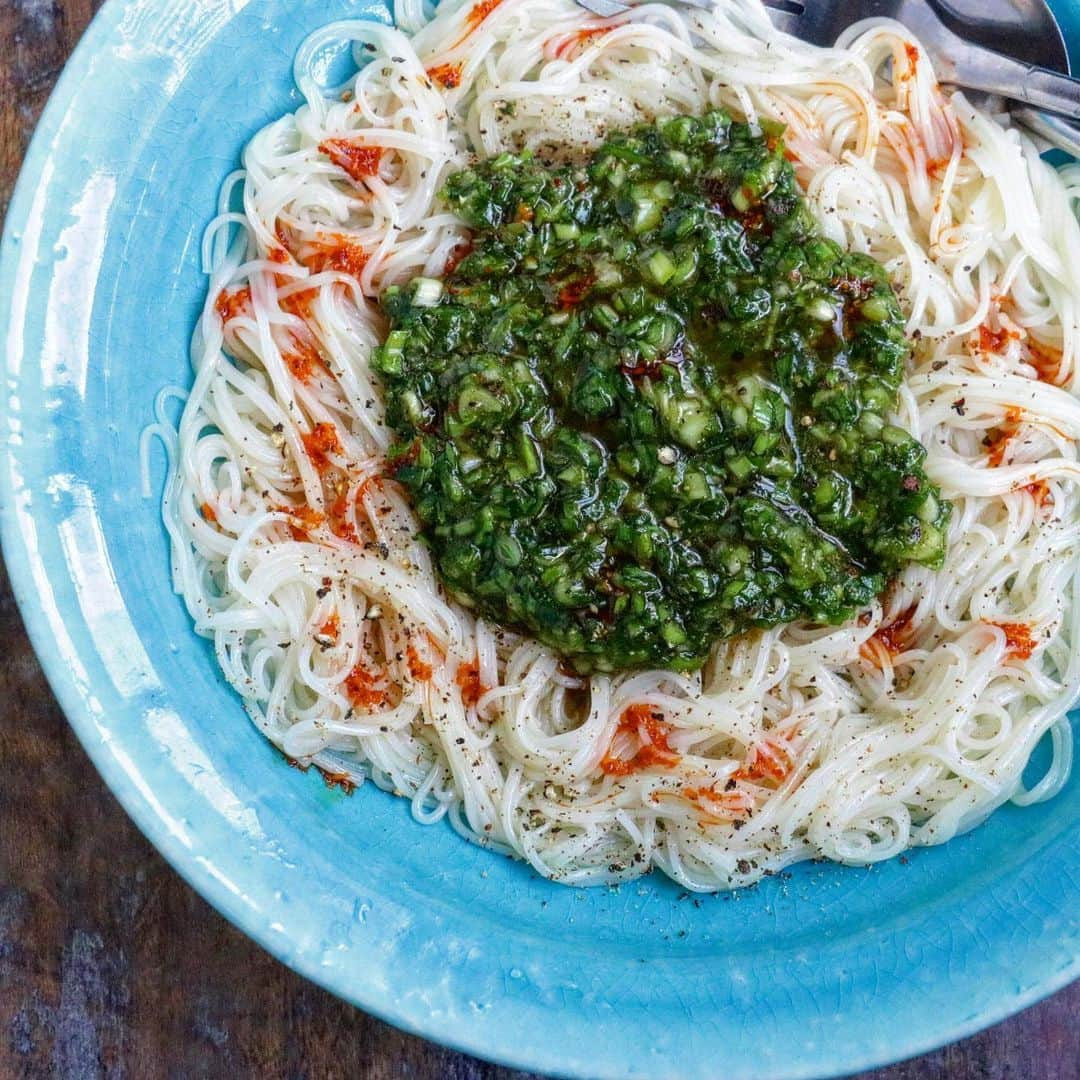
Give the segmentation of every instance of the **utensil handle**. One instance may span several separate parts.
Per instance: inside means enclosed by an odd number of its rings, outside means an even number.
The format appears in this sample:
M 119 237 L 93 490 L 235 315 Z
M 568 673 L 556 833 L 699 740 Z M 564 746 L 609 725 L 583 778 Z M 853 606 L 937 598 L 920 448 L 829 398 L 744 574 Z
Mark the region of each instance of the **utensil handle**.
M 1080 81 L 1047 69 L 1027 64 L 983 48 L 964 43 L 966 47 L 957 50 L 956 54 L 944 58 L 942 81 L 1003 96 L 1038 110 L 1080 120 Z
M 1025 106 L 1021 106 L 1011 110 L 1012 117 L 1019 123 L 1057 148 L 1068 153 L 1080 161 L 1080 122 L 1071 121 L 1061 116 L 1039 111 Z

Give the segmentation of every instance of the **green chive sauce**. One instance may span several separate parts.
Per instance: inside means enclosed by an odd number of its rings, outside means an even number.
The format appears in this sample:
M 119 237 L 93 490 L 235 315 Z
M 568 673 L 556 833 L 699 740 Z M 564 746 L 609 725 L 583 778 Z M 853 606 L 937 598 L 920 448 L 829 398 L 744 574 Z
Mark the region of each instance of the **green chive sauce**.
M 449 177 L 444 199 L 473 229 L 472 249 L 447 276 L 387 289 L 381 301 L 391 329 L 374 362 L 385 384 L 388 421 L 397 437 L 389 461 L 410 494 L 443 581 L 452 595 L 490 620 L 525 629 L 584 672 L 659 666 L 685 670 L 702 664 L 714 640 L 800 618 L 839 624 L 871 601 L 907 562 L 941 565 L 949 508 L 924 472 L 924 448 L 889 421 L 909 350 L 901 312 L 882 265 L 818 236 L 776 130 L 760 132 L 712 111 L 612 135 L 582 166 L 549 166 L 526 154 L 500 156 Z

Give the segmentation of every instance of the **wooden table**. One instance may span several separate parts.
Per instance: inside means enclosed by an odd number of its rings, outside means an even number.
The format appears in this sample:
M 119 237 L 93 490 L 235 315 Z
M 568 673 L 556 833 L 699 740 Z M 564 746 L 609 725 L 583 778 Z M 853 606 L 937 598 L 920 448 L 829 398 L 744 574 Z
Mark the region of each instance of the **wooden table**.
M 5 705 L 0 726 L 0 1078 L 57 1076 L 69 1080 L 99 1077 L 402 1077 L 510 1080 L 512 1073 L 405 1035 L 333 998 L 271 959 L 203 902 L 147 844 L 100 781 L 57 707 L 25 636 L 5 576 L 0 567 L 0 698 Z M 0 0 L 0 217 L 4 211 L 27 142 L 48 92 L 99 0 Z M 985 1033 L 912 1062 L 864 1075 L 878 1080 L 1076 1080 L 1080 1066 L 1080 983 Z

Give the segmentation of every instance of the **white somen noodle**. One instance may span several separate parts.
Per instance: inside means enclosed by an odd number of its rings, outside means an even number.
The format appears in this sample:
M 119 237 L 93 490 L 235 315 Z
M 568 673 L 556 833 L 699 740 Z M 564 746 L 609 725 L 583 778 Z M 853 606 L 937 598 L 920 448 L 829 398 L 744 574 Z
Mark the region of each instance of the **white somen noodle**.
M 299 52 L 294 74 L 305 103 L 255 135 L 228 181 L 203 246 L 210 292 L 191 347 L 195 375 L 178 430 L 164 503 L 176 586 L 254 722 L 288 757 L 409 797 L 419 821 L 447 820 L 468 838 L 527 860 L 541 875 L 572 884 L 624 881 L 657 867 L 690 889 L 731 888 L 811 856 L 862 864 L 951 838 L 1008 800 L 1024 803 L 1053 796 L 1068 776 L 1071 742 L 1066 712 L 1080 691 L 1077 560 L 1080 543 L 1078 348 L 1080 171 L 1051 169 L 1027 138 L 939 86 L 916 41 L 898 24 L 879 20 L 851 30 L 835 49 L 818 49 L 774 32 L 757 0 L 720 0 L 711 12 L 648 3 L 603 22 L 568 0 L 446 0 L 435 15 L 419 0 L 397 7 L 398 30 L 370 21 L 337 22 L 312 35 Z M 571 157 L 632 123 L 710 108 L 786 124 L 789 155 L 824 235 L 883 261 L 897 286 L 915 348 L 895 419 L 928 447 L 927 472 L 954 505 L 947 558 L 939 572 L 912 565 L 876 605 L 845 626 L 788 625 L 718 643 L 702 672 L 647 671 L 579 680 L 535 641 L 478 620 L 442 592 L 406 497 L 382 468 L 390 439 L 369 357 L 385 330 L 376 300 L 387 284 L 443 272 L 469 234 L 438 197 L 448 174 L 480 156 L 529 147 L 542 157 Z M 360 71 L 342 87 L 319 84 L 320 57 L 342 41 L 351 44 Z M 601 764 L 659 737 L 666 751 L 654 766 L 616 775 Z M 1048 732 L 1053 761 L 1030 791 L 1020 780 L 1033 749 Z

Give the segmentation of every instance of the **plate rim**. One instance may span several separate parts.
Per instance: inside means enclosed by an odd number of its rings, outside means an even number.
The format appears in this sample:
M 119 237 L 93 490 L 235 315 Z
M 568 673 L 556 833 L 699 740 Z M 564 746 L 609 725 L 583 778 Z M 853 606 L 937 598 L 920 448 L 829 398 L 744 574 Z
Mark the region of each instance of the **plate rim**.
M 321 967 L 316 956 L 283 948 L 266 919 L 258 917 L 186 851 L 100 739 L 73 674 L 55 642 L 46 613 L 34 594 L 34 565 L 45 575 L 49 567 L 32 548 L 21 526 L 12 479 L 12 442 L 9 424 L 2 452 L 5 467 L 0 472 L 0 544 L 16 604 L 38 661 L 68 723 L 105 784 L 138 829 L 175 872 L 225 919 L 285 966 L 357 1008 L 412 1035 L 500 1065 L 552 1075 L 619 1077 L 626 1074 L 623 1062 L 586 1062 L 582 1053 L 564 1052 L 556 1040 L 503 1038 L 489 1027 L 436 1017 L 423 1026 L 412 1021 L 387 995 L 364 994 L 349 986 L 341 969 Z M 0 328 L 3 332 L 3 369 L 8 378 L 12 352 L 12 298 L 20 244 L 16 235 L 26 226 L 34 190 L 55 147 L 53 140 L 95 55 L 107 45 L 127 7 L 147 0 L 105 0 L 74 47 L 45 105 L 25 154 L 12 192 L 0 241 Z M 790 1060 L 770 1064 L 769 1080 L 805 1080 L 826 1075 L 836 1077 L 908 1060 L 981 1031 L 1053 994 L 1080 977 L 1080 954 L 1064 966 L 1047 968 L 1017 993 L 1003 987 L 992 1003 L 965 1018 L 932 1030 L 922 1024 L 912 1036 L 891 1037 L 888 1051 L 860 1044 L 855 1053 L 833 1050 L 804 1063 Z M 10 384 L 0 394 L 0 419 L 8 421 Z

